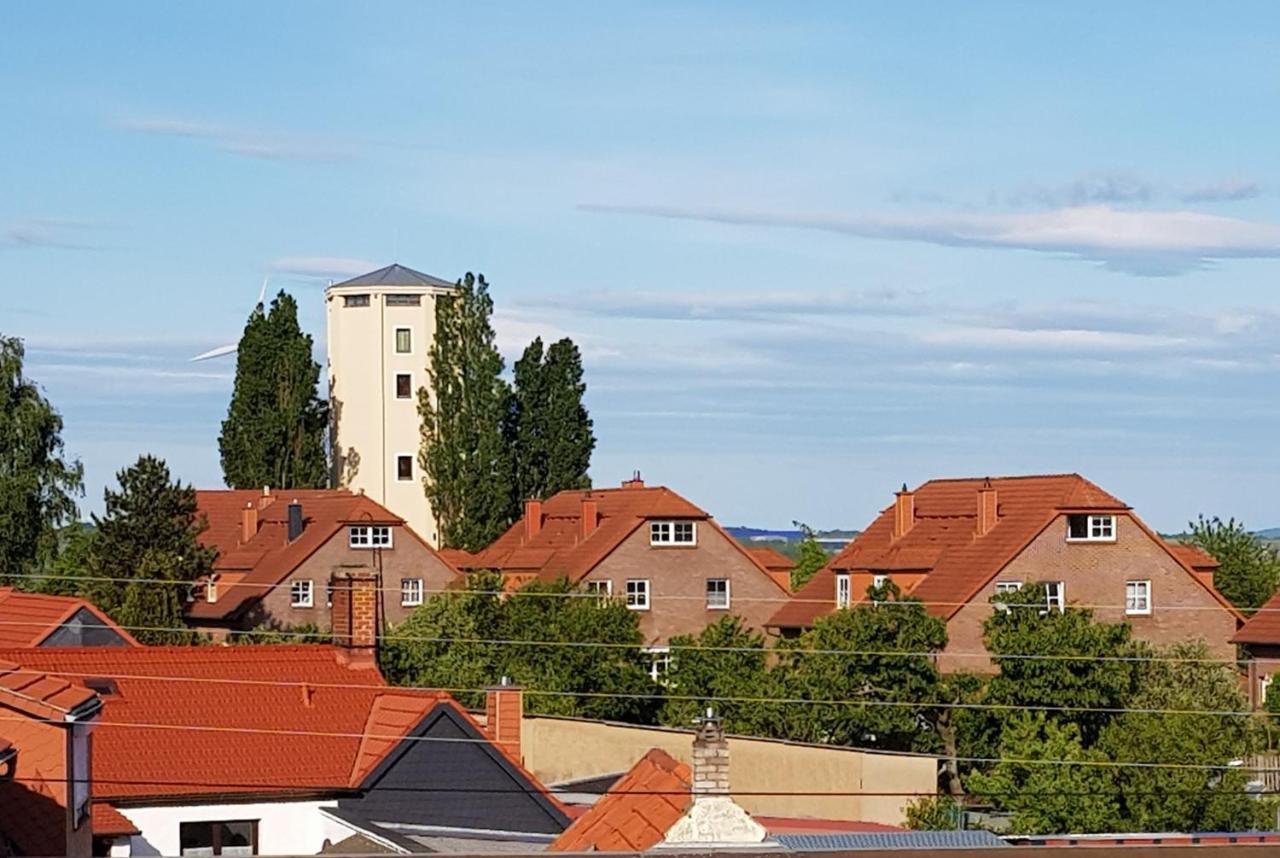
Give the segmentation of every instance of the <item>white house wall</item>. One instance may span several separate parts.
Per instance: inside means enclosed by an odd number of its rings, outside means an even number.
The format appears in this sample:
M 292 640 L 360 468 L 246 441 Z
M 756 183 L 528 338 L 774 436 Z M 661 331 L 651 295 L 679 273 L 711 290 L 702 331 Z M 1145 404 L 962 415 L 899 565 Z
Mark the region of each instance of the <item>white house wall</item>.
M 335 808 L 337 800 L 316 801 L 137 807 L 117 808 L 143 833 L 130 838 L 130 856 L 176 856 L 180 854 L 179 825 L 184 822 L 258 820 L 258 855 L 318 854 L 327 838 L 334 843 L 352 834 L 350 829 L 321 813 L 321 808 Z

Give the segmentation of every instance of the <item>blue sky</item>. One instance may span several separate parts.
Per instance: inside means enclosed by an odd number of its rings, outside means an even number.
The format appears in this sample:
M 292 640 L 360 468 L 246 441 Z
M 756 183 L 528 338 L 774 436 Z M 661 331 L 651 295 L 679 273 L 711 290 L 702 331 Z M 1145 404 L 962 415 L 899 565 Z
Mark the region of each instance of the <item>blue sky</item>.
M 0 331 L 27 339 L 28 369 L 64 413 L 69 450 L 86 463 L 89 510 L 114 472 L 144 451 L 164 455 L 183 480 L 220 485 L 216 438 L 231 386 L 232 361 L 189 364 L 187 357 L 235 338 L 266 274 L 300 299 L 305 324 L 323 344 L 323 283 L 395 260 L 447 279 L 478 269 L 492 281 L 501 346 L 511 355 L 535 335 L 572 335 L 583 348 L 599 444 L 592 476 L 609 485 L 635 470 L 681 491 L 728 524 L 862 526 L 900 484 L 941 476 L 1080 471 L 1135 506 L 1154 526 L 1174 530 L 1199 512 L 1238 516 L 1259 527 L 1280 524 L 1277 500 L 1280 356 L 1280 160 L 1280 9 L 1273 4 L 1054 4 L 340 4 L 7 4 L 0 9 Z

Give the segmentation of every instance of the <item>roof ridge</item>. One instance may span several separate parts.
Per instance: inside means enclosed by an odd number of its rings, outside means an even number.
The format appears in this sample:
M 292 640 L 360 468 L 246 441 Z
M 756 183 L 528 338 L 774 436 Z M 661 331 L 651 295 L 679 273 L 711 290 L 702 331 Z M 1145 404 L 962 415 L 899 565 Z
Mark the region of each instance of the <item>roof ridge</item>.
M 1073 477 L 1092 482 L 1077 472 L 1060 472 L 1058 473 L 1030 474 L 996 475 L 973 476 L 967 477 L 949 477 L 931 478 L 920 484 L 921 486 L 936 483 L 978 482 L 987 479 L 994 480 L 1009 481 L 1041 479 L 1069 478 Z

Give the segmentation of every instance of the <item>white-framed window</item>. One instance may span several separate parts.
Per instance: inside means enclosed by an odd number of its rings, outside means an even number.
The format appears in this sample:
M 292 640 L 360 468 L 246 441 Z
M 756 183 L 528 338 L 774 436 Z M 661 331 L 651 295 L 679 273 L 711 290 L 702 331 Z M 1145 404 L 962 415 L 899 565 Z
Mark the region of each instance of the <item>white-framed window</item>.
M 396 472 L 397 480 L 402 481 L 411 481 L 413 478 L 413 456 L 408 454 L 399 454 L 396 458 Z
M 666 677 L 672 666 L 673 660 L 668 647 L 655 647 L 645 650 L 650 657 L 650 675 L 654 682 L 666 685 Z
M 596 596 L 608 598 L 612 595 L 612 580 L 598 580 L 585 582 L 585 592 Z
M 842 574 L 835 575 L 836 590 L 835 593 L 835 602 L 837 608 L 848 608 L 851 603 L 851 586 L 849 574 Z
M 1049 610 L 1056 610 L 1061 613 L 1065 608 L 1065 582 L 1059 581 L 1054 582 L 1044 582 L 1044 586 L 1046 594 L 1046 605 Z
M 215 821 L 183 822 L 179 824 L 180 842 L 179 854 L 183 856 L 252 856 L 258 854 L 258 820 L 236 820 L 232 821 Z
M 1018 591 L 1022 586 L 1022 582 L 1018 581 L 1001 581 L 995 583 L 995 594 L 999 595 L 1011 593 Z M 1008 604 L 1002 603 L 996 603 L 995 608 L 999 611 L 1007 612 L 1009 608 Z
M 216 575 L 212 575 L 206 580 L 205 591 L 206 599 L 208 603 L 215 603 L 218 597 L 217 580 Z
M 872 576 L 872 586 L 875 588 L 883 587 L 889 580 L 889 576 L 884 574 L 878 574 Z
M 301 579 L 292 581 L 290 587 L 291 607 L 300 608 L 309 608 L 313 606 L 314 600 L 314 584 L 312 580 L 308 579 Z
M 392 528 L 388 525 L 350 525 L 348 529 L 349 539 L 349 547 L 358 549 L 373 548 L 390 548 L 392 544 Z
M 711 578 L 706 580 L 706 609 L 711 610 L 728 610 L 731 602 L 731 585 L 729 580 L 724 578 Z
M 424 586 L 424 582 L 422 578 L 402 578 L 400 584 L 401 606 L 418 606 L 423 604 Z
M 1101 541 L 1105 542 L 1114 541 L 1116 537 L 1115 515 L 1075 514 L 1067 516 L 1067 541 Z
M 650 525 L 650 544 L 656 546 L 683 545 L 696 545 L 696 523 L 692 521 L 652 521 Z
M 412 329 L 407 327 L 397 327 L 394 331 L 394 349 L 396 354 L 412 354 Z
M 629 579 L 626 583 L 626 606 L 633 610 L 648 610 L 650 601 L 649 579 Z
M 398 399 L 411 399 L 413 395 L 412 373 L 397 373 L 395 376 L 395 397 Z
M 1127 615 L 1148 615 L 1152 613 L 1152 589 L 1150 580 L 1134 580 L 1126 582 L 1125 597 L 1125 611 Z

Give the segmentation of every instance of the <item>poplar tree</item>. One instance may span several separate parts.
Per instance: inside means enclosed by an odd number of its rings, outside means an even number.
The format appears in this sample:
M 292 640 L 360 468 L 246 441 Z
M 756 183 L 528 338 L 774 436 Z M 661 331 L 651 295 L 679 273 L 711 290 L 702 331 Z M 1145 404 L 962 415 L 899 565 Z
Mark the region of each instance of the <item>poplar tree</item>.
M 501 376 L 505 364 L 497 348 L 491 321 L 493 305 L 484 276 L 468 273 L 457 285 L 457 292 L 436 302 L 436 335 L 429 352 L 428 373 L 430 384 L 419 392 L 422 444 L 419 456 L 425 491 L 438 521 L 441 546 L 476 551 L 492 542 L 512 522 L 513 462 L 504 432 L 511 401 L 511 389 Z
M 583 401 L 586 389 L 580 351 L 570 338 L 561 339 L 545 349 L 541 338 L 536 338 L 514 365 L 514 387 L 507 434 L 515 460 L 514 512 L 518 517 L 520 504 L 528 498 L 545 499 L 561 490 L 590 488 L 589 464 L 596 443 L 592 422 Z
M 63 459 L 62 418 L 41 393 L 36 384 L 23 375 L 25 351 L 21 339 L 0 336 L 0 582 L 27 573 L 41 556 L 53 553 L 57 527 L 74 520 L 77 514 L 75 497 L 83 492 L 82 467 L 78 461 Z
M 328 485 L 328 467 L 324 444 L 328 420 L 328 403 L 318 395 L 321 366 L 312 358 L 313 339 L 299 328 L 296 300 L 281 290 L 266 313 L 259 304 L 249 318 L 238 346 L 235 386 L 218 443 L 225 483 L 232 488 L 322 488 Z

